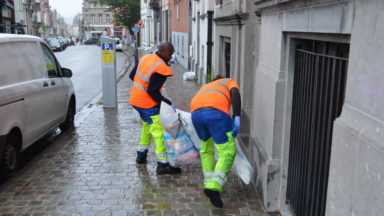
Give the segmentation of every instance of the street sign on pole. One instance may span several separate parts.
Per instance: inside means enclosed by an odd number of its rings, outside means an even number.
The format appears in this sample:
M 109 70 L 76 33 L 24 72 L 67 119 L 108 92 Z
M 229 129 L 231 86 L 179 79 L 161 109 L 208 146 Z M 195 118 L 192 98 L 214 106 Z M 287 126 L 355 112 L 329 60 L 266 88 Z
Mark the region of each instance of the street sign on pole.
M 136 39 L 136 35 L 132 35 L 131 38 L 131 40 L 135 41 Z
M 103 108 L 117 108 L 117 96 L 116 73 L 116 58 L 115 39 L 109 38 L 102 36 L 100 39 L 101 43 L 102 71 L 102 75 L 103 97 Z
M 137 33 L 139 32 L 139 30 L 136 26 L 138 25 L 136 23 L 134 27 L 134 32 Z
M 124 35 L 124 39 L 127 39 L 127 35 Z
M 145 27 L 141 19 L 140 19 L 137 24 L 136 28 L 145 28 Z

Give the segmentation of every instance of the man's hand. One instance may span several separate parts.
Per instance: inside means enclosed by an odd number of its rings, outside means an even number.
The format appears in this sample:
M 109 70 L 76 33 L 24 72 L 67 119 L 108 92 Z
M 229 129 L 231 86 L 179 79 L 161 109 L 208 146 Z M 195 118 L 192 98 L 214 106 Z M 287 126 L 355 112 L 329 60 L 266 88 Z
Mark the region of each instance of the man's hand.
M 240 116 L 235 116 L 234 125 L 232 133 L 232 136 L 235 137 L 237 136 L 240 129 Z
M 173 108 L 176 113 L 176 105 L 175 105 L 172 103 L 171 107 Z

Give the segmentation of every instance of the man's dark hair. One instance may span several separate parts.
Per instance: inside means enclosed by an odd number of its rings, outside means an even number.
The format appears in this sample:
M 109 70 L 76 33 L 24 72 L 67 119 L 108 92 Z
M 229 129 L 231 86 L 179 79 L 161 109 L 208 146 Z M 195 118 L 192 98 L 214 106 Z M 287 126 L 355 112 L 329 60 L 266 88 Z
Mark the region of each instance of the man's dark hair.
M 214 79 L 213 78 L 212 82 L 218 80 L 218 79 L 222 79 L 223 77 L 220 75 L 216 75 Z

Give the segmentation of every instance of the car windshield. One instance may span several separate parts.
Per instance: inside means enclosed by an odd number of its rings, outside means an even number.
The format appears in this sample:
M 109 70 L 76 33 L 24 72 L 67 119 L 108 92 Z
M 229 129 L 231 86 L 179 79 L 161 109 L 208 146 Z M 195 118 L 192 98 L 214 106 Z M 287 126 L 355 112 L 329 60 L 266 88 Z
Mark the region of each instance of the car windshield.
M 60 44 L 59 40 L 50 40 L 49 43 L 51 45 L 60 45 Z

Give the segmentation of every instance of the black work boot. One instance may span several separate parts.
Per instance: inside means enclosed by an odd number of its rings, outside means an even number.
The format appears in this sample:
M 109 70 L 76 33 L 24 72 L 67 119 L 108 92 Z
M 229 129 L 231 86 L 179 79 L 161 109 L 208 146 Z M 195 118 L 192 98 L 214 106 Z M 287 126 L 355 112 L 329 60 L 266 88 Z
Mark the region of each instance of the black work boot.
M 216 207 L 221 208 L 223 207 L 223 203 L 220 197 L 220 193 L 216 191 L 206 188 L 204 190 L 205 195 L 209 198 L 209 199 L 212 205 L 214 205 Z
M 147 162 L 146 158 L 142 158 L 138 157 L 136 159 L 137 164 L 146 164 Z
M 158 163 L 157 170 L 156 169 L 157 174 L 180 174 L 181 172 L 181 168 L 177 168 L 173 167 L 168 164 L 166 164 Z

